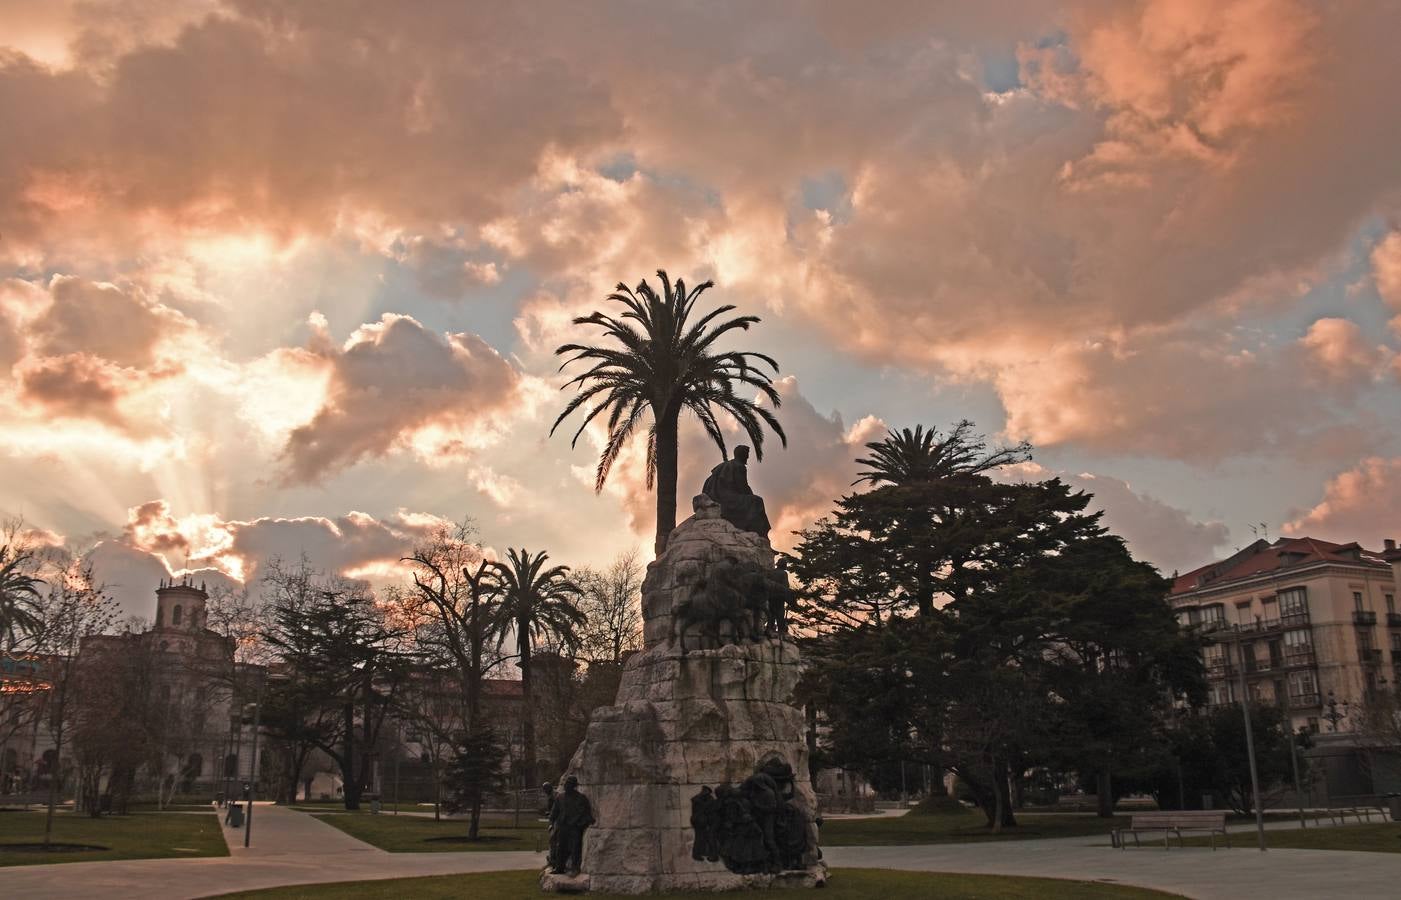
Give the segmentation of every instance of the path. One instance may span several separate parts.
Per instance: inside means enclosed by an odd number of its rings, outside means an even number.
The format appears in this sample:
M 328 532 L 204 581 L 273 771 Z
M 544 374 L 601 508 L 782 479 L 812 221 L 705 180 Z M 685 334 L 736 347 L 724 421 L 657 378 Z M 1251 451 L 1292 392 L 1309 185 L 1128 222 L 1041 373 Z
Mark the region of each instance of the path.
M 1331 851 L 1174 848 L 1111 849 L 1097 836 L 990 843 L 891 847 L 832 847 L 825 852 L 832 866 L 1052 877 L 1106 881 L 1157 888 L 1203 900 L 1238 900 L 1242 897 L 1268 896 L 1272 900 L 1316 900 L 1320 897 L 1344 896 L 1366 900 L 1395 897 L 1401 880 L 1401 854 Z M 0 873 L 5 895 L 35 900 L 77 897 L 111 900 L 182 900 L 225 892 L 283 885 L 506 870 L 536 870 L 543 864 L 543 854 L 517 851 L 393 854 L 374 848 L 306 814 L 259 803 L 254 814 L 253 849 L 242 849 L 242 833 L 225 829 L 233 854 L 227 858 L 118 861 L 4 868 Z

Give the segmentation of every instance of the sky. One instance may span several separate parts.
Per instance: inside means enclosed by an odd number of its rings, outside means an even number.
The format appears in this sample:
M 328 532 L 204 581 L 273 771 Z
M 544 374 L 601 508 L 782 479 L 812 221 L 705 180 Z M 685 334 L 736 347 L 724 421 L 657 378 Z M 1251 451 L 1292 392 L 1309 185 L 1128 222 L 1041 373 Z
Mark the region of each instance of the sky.
M 649 554 L 652 509 L 637 448 L 628 449 L 602 495 L 592 489 L 599 434 L 548 436 L 565 401 L 553 348 L 583 336 L 570 318 L 599 307 L 614 284 L 669 274 L 716 285 L 705 297 L 763 318 L 726 345 L 775 355 L 788 440 L 750 468 L 783 548 L 850 486 L 863 445 L 891 429 L 971 420 L 994 440 L 1035 445 L 1027 477 L 1061 476 L 1088 492 L 1135 553 L 1169 572 L 1202 564 L 1262 536 L 1307 535 L 1375 547 L 1401 533 L 1401 123 L 1395 100 L 1401 3 L 1291 0 L 1122 0 L 967 2 L 424 2 L 0 0 L 0 513 L 22 517 L 42 540 L 82 548 L 130 613 L 152 616 L 157 579 L 189 570 L 217 584 L 254 583 L 270 557 L 298 558 L 347 576 L 392 581 L 405 550 L 441 523 L 471 517 L 487 547 L 545 549 L 562 564 L 602 564 L 633 546 Z M 693 424 L 682 430 L 681 508 L 718 457 Z

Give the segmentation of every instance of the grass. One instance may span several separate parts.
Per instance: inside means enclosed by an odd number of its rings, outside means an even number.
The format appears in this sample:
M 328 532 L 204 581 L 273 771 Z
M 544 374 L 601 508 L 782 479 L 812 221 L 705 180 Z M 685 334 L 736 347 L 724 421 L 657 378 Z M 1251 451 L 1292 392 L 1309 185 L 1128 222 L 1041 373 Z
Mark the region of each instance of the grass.
M 81 814 L 59 813 L 54 817 L 53 842 L 102 846 L 105 850 L 61 852 L 27 851 L 0 851 L 0 867 L 23 865 L 127 859 L 227 856 L 228 852 L 217 818 L 211 808 L 207 815 L 192 813 L 136 813 L 126 816 L 107 816 L 97 819 Z M 45 817 L 42 812 L 0 812 L 0 844 L 42 843 Z
M 964 809 L 952 809 L 927 812 L 916 809 L 903 816 L 867 819 L 830 819 L 821 828 L 822 846 L 860 846 L 959 843 L 1085 836 L 1098 836 L 1107 840 L 1111 828 L 1127 825 L 1127 816 L 1103 819 L 1091 814 L 1065 813 L 1016 813 L 1017 826 L 994 833 L 985 824 L 986 820 L 982 813 Z
M 458 819 L 437 821 L 431 818 L 414 816 L 328 814 L 315 815 L 318 819 L 343 831 L 358 839 L 390 852 L 447 852 L 517 850 L 535 851 L 545 849 L 547 839 L 544 824 L 523 817 L 521 828 L 510 827 L 509 822 L 496 819 L 484 820 L 479 834 L 486 840 L 474 842 L 443 840 L 460 837 L 465 838 L 468 826 L 467 821 Z
M 885 900 L 924 900 L 935 896 L 943 900 L 1116 900 L 1160 900 L 1178 895 L 1119 885 L 1036 878 L 898 872 L 868 869 L 838 869 L 821 895 L 822 900 L 864 900 L 877 896 Z M 445 900 L 476 896 L 504 900 L 539 900 L 538 873 L 523 871 L 395 879 L 377 881 L 297 886 L 225 895 L 222 897 L 264 900 L 310 900 L 324 898 L 355 900 L 411 896 L 418 900 Z M 667 893 L 668 900 L 712 900 L 717 895 L 707 892 Z M 590 893 L 589 898 L 606 898 L 618 895 Z
M 1265 831 L 1267 847 L 1278 849 L 1346 850 L 1376 852 L 1401 853 L 1401 823 L 1385 823 L 1284 830 L 1269 830 Z M 1257 848 L 1256 835 L 1252 832 L 1236 832 L 1231 835 L 1233 849 L 1247 848 L 1253 850 Z M 1205 837 L 1190 837 L 1183 842 L 1188 846 L 1209 846 L 1209 839 Z M 1217 835 L 1217 846 L 1222 847 L 1221 837 Z M 1148 845 L 1147 835 L 1143 835 L 1144 846 Z

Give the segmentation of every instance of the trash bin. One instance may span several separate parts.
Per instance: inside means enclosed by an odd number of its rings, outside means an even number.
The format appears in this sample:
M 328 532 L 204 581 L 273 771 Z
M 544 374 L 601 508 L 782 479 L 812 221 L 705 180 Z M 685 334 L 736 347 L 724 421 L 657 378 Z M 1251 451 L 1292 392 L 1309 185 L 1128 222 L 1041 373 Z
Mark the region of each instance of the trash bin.
M 1387 801 L 1392 821 L 1401 822 L 1401 794 L 1395 793 L 1391 793 L 1383 796 Z
M 377 815 L 381 813 L 382 808 L 381 801 L 377 798 L 371 800 L 370 805 L 370 813 L 373 815 Z
M 237 829 L 243 827 L 244 817 L 243 806 L 236 804 L 231 804 L 228 808 L 228 814 L 226 818 L 226 823 L 232 828 Z

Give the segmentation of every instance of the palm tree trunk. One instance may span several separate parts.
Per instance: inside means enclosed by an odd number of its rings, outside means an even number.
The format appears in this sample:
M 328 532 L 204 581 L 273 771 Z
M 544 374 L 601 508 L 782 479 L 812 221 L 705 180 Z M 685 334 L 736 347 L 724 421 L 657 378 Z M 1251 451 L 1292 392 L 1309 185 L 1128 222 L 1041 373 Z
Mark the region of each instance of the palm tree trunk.
M 676 526 L 679 409 L 668 405 L 656 417 L 656 527 L 655 552 L 658 557 L 664 552 L 669 535 Z
M 523 786 L 534 785 L 536 755 L 534 709 L 532 694 L 531 647 L 528 624 L 523 618 L 518 618 L 516 625 L 518 632 L 519 661 L 522 677 L 523 707 L 522 711 L 523 775 Z

